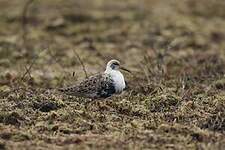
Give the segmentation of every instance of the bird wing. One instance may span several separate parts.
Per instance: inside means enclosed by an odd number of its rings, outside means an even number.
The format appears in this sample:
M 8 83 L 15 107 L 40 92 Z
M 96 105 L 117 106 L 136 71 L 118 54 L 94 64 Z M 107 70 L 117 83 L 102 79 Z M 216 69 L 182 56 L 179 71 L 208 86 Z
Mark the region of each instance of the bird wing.
M 111 77 L 107 74 L 98 74 L 93 76 L 92 76 L 82 81 L 80 84 L 62 89 L 60 89 L 60 91 L 68 95 L 83 97 L 94 98 L 105 98 L 110 96 L 115 93 L 115 89 L 113 81 Z

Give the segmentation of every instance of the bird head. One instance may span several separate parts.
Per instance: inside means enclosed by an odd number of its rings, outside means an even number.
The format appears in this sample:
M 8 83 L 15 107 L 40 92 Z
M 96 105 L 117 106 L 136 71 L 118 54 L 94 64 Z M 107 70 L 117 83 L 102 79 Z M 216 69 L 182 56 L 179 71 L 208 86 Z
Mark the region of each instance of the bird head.
M 106 68 L 106 72 L 109 71 L 116 70 L 120 70 L 120 69 L 125 71 L 130 72 L 129 70 L 121 66 L 119 61 L 117 60 L 110 60 L 107 64 Z

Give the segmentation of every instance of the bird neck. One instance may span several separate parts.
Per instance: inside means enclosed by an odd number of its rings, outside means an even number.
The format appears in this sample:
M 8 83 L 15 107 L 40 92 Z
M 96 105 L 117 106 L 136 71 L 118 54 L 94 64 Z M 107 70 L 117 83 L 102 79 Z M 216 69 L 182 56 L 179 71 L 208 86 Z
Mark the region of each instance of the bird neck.
M 109 68 L 110 69 L 106 69 L 105 72 L 108 76 L 109 75 L 113 82 L 115 89 L 116 93 L 121 93 L 125 87 L 126 86 L 125 83 L 123 74 L 118 70 L 113 69 Z

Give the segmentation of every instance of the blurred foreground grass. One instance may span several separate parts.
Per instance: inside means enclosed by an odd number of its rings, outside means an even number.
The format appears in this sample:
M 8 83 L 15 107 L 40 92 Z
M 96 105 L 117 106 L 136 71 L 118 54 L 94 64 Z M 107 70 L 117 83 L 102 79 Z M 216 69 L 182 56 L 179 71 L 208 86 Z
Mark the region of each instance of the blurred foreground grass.
M 208 0 L 175 0 L 171 1 L 161 0 L 144 0 L 138 1 L 132 0 L 122 1 L 84 0 L 76 1 L 48 0 L 44 1 L 36 0 L 29 7 L 26 26 L 27 36 L 24 44 L 22 37 L 23 31 L 21 25 L 21 13 L 25 4 L 24 0 L 12 1 L 0 0 L 0 7 L 0 149 L 82 149 L 86 148 L 101 149 L 142 149 L 146 148 L 155 149 L 222 149 L 225 145 L 225 92 L 225 42 L 225 11 L 225 2 L 221 0 L 212 1 Z M 89 75 L 99 72 L 104 70 L 105 63 L 112 58 L 118 59 L 133 72 L 133 76 L 125 73 L 129 88 L 122 95 L 112 97 L 104 101 L 94 103 L 87 108 L 84 104 L 88 100 L 62 95 L 54 91 L 55 88 L 76 83 L 85 77 L 83 70 L 73 50 L 77 51 L 84 62 Z M 28 74 L 21 80 L 22 76 L 35 58 L 35 62 Z M 74 71 L 75 76 L 71 76 Z

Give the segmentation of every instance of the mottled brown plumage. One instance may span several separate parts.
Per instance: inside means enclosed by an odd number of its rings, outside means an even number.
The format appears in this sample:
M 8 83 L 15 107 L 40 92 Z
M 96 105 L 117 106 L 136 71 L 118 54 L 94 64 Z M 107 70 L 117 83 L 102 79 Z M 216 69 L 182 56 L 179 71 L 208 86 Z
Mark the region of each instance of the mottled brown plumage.
M 74 86 L 69 87 L 61 89 L 59 90 L 62 92 L 68 95 L 83 97 L 92 98 L 105 98 L 110 96 L 115 93 L 115 89 L 113 83 L 113 81 L 108 74 L 102 73 L 104 74 L 98 74 L 90 77 L 81 82 L 81 83 Z

